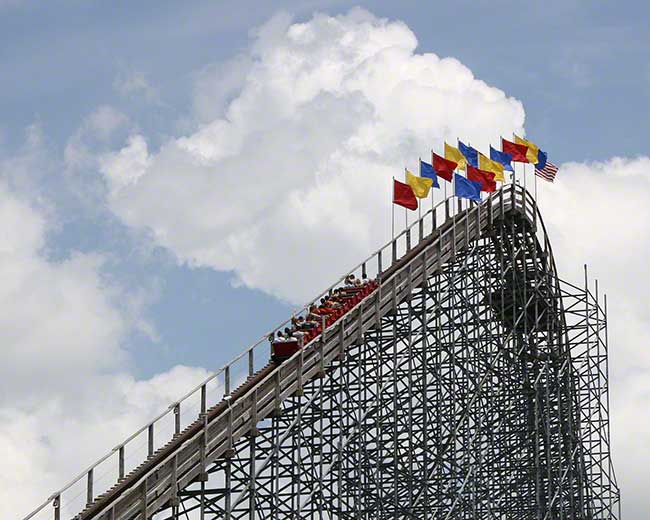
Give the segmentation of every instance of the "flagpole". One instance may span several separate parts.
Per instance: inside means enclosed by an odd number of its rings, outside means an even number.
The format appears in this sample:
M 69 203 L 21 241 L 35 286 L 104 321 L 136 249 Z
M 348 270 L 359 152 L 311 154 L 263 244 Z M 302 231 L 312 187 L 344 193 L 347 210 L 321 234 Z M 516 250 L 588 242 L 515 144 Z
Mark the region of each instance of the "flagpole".
M 456 197 L 455 196 L 456 191 L 455 188 L 455 177 L 456 171 L 454 168 L 454 170 L 452 173 L 452 198 Z M 454 216 L 456 213 L 456 208 L 453 207 L 456 206 L 456 202 L 455 200 L 452 204 L 452 208 Z
M 404 209 L 404 230 L 406 230 L 409 226 L 409 210 L 405 208 Z M 406 182 L 406 168 L 404 168 L 404 183 L 408 185 L 408 182 Z M 420 206 L 418 203 L 418 207 Z
M 421 220 L 421 205 L 422 204 L 418 203 L 418 220 Z M 419 161 L 418 165 L 421 169 L 421 157 L 419 157 Z M 419 171 L 418 174 L 420 176 L 421 176 Z
M 395 184 L 395 178 L 393 175 L 392 179 L 393 181 L 392 185 L 393 187 L 392 200 L 391 198 L 392 218 L 392 227 L 391 225 L 392 233 L 392 237 L 391 242 L 394 242 L 395 234 L 395 219 L 394 221 L 395 215 L 395 207 L 394 198 L 395 192 L 394 194 Z
M 527 178 L 526 171 L 526 166 L 524 162 L 523 169 L 523 183 L 524 193 L 526 190 L 526 176 Z
M 512 172 L 510 174 L 511 178 L 511 182 L 514 182 L 514 167 L 512 159 L 511 158 L 510 164 L 512 168 Z M 503 139 L 502 135 L 500 135 L 500 139 L 501 151 L 503 154 Z M 504 169 L 504 179 L 502 182 L 502 189 L 504 184 L 506 184 L 505 175 L 505 167 Z

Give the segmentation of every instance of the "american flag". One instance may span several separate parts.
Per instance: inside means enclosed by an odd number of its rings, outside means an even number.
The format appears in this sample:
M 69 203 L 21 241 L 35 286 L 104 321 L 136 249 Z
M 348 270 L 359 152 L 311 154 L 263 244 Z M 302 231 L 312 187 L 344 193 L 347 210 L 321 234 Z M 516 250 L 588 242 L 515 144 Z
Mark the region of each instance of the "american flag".
M 547 181 L 552 183 L 558 171 L 558 167 L 551 162 L 547 162 L 545 166 L 541 170 L 536 168 L 535 169 L 535 175 L 539 176 Z

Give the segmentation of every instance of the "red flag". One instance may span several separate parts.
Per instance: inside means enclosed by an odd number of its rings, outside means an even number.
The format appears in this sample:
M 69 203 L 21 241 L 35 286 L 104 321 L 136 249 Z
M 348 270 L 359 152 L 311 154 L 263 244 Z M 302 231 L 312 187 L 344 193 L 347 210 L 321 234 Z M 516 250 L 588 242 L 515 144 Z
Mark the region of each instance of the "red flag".
M 528 163 L 529 161 L 526 156 L 528 150 L 527 146 L 511 142 L 505 139 L 502 139 L 502 152 L 512 155 L 512 161 Z
M 457 167 L 457 163 L 446 159 L 432 152 L 432 164 L 436 174 L 449 182 L 452 182 L 453 172 Z
M 411 210 L 416 210 L 418 207 L 418 202 L 412 188 L 407 184 L 394 180 L 393 203 L 404 207 Z
M 481 191 L 488 192 L 496 192 L 496 183 L 494 180 L 494 173 L 476 168 L 468 164 L 467 169 L 467 179 L 481 183 Z

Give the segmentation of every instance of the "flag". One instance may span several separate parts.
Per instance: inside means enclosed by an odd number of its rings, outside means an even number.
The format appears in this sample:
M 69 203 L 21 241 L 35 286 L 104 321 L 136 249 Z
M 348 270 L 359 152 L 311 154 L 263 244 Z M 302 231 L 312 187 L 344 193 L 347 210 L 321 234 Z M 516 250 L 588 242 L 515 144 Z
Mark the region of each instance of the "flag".
M 438 181 L 436 172 L 432 165 L 429 164 L 420 160 L 420 176 L 427 178 L 432 179 L 432 186 L 436 188 L 440 188 Z
M 525 163 L 529 162 L 527 156 L 528 147 L 524 145 L 514 143 L 509 141 L 505 139 L 502 139 L 502 152 L 512 155 L 512 161 Z
M 527 151 L 526 156 L 530 163 L 536 164 L 538 160 L 538 154 L 539 148 L 535 144 L 520 137 L 514 134 L 515 142 L 516 143 L 527 147 Z
M 481 183 L 469 180 L 458 174 L 454 174 L 455 184 L 455 195 L 460 198 L 465 198 L 481 202 L 480 190 L 481 188 Z
M 482 170 L 492 172 L 494 175 L 494 180 L 496 181 L 505 182 L 504 171 L 504 166 L 500 163 L 492 160 L 488 158 L 482 154 L 479 154 L 479 168 Z
M 538 149 L 538 160 L 535 166 L 536 169 L 543 170 L 547 163 L 547 154 L 540 149 L 539 151 Z
M 558 171 L 558 167 L 550 162 L 546 162 L 544 167 L 540 170 L 536 165 L 535 170 L 535 175 L 540 177 L 547 181 L 552 183 Z
M 444 156 L 446 160 L 452 161 L 456 163 L 458 169 L 466 169 L 467 161 L 465 157 L 458 148 L 453 147 L 445 142 L 444 145 Z
M 432 152 L 432 164 L 437 176 L 441 177 L 449 182 L 453 181 L 452 180 L 454 170 L 457 168 L 457 163 L 453 161 L 448 160 Z
M 410 172 L 411 171 L 406 170 L 406 183 L 412 188 L 413 192 L 417 198 L 426 198 L 429 194 L 433 182 L 432 179 L 417 176 Z
M 458 140 L 458 146 L 460 151 L 466 159 L 468 164 L 476 168 L 478 167 L 478 151 L 472 147 L 465 144 Z
M 490 145 L 490 159 L 499 163 L 503 165 L 505 170 L 514 171 L 511 163 L 512 159 L 512 155 L 501 151 L 497 150 Z
M 404 207 L 411 210 L 416 210 L 418 207 L 417 199 L 411 187 L 407 184 L 402 183 L 394 179 L 393 199 L 393 203 Z
M 467 173 L 467 179 L 471 181 L 479 182 L 481 186 L 480 190 L 487 192 L 496 192 L 496 183 L 494 179 L 495 177 L 494 173 L 475 168 L 468 164 Z

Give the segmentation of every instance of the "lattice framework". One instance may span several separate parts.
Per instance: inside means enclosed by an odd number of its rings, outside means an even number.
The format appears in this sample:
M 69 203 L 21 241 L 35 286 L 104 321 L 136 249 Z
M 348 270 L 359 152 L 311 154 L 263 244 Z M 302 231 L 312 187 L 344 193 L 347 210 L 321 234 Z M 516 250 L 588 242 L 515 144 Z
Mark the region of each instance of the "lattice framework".
M 282 403 L 280 409 L 208 469 L 209 478 L 180 491 L 179 500 L 156 517 L 165 518 L 283 519 L 288 518 L 361 519 L 407 518 L 430 519 L 601 519 L 620 518 L 618 492 L 609 456 L 606 316 L 595 294 L 558 280 L 548 242 L 540 244 L 535 233 L 535 223 L 513 211 L 493 225 L 489 233 L 457 252 L 456 258 L 439 269 L 390 313 L 322 374 Z

